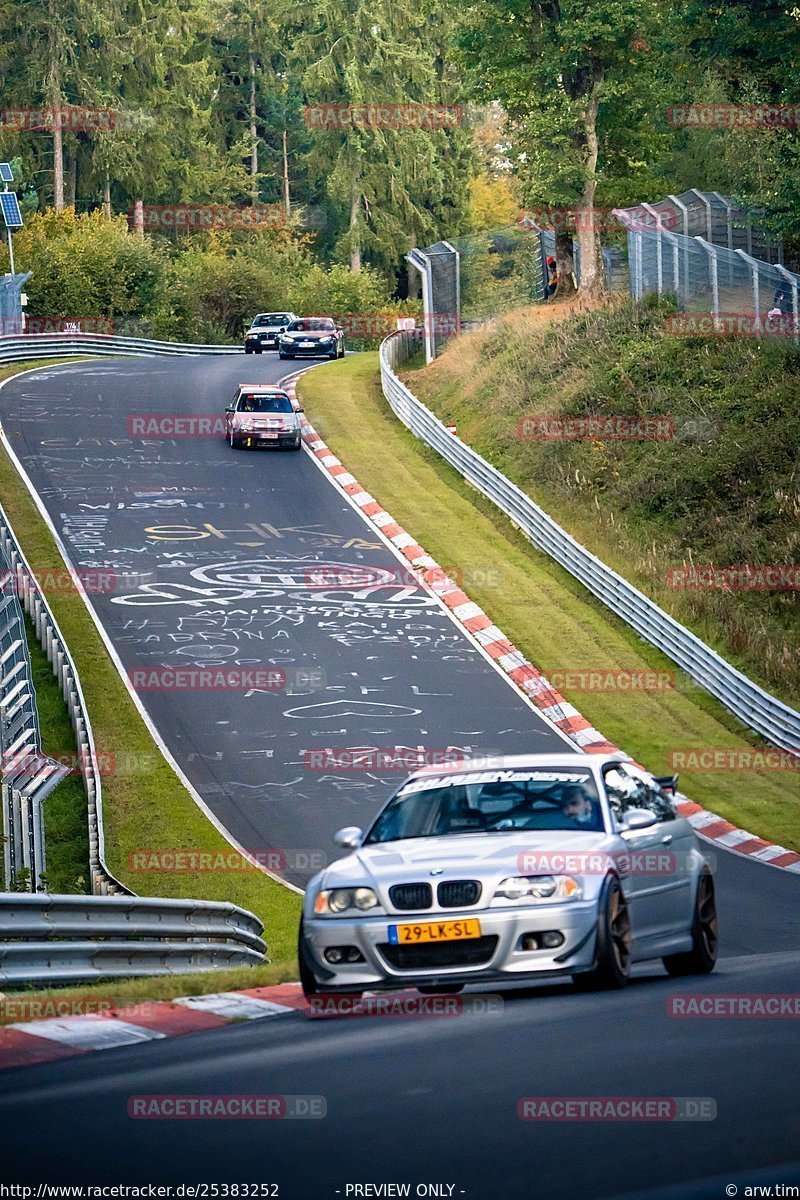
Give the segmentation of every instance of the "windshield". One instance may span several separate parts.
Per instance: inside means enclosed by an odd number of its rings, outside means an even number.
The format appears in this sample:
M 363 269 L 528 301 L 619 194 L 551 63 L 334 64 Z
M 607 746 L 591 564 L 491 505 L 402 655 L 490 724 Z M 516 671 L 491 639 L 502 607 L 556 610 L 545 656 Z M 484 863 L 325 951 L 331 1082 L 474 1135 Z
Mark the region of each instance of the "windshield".
M 252 327 L 273 326 L 285 325 L 289 323 L 290 319 L 289 315 L 284 313 L 275 313 L 271 314 L 260 314 L 254 319 Z
M 290 413 L 294 411 L 288 396 L 281 394 L 265 394 L 261 395 L 245 394 L 239 399 L 238 412 L 265 413 Z
M 319 332 L 317 331 L 331 332 L 335 332 L 335 325 L 332 319 L 328 318 L 305 318 L 307 319 L 298 320 L 290 324 L 288 330 L 294 332 Z
M 501 832 L 513 830 L 601 832 L 604 827 L 598 793 L 592 774 L 586 771 L 520 769 L 464 773 L 413 780 L 402 788 L 389 802 L 368 833 L 365 845 L 410 838 L 457 835 L 474 832 Z

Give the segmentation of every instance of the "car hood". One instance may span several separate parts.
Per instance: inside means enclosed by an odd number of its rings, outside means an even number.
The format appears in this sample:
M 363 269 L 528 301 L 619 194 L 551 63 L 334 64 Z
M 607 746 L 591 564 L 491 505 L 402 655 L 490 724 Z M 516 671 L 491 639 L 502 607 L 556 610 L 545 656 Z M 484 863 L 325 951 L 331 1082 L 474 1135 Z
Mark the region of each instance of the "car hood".
M 335 330 L 328 330 L 326 331 L 286 331 L 286 336 L 299 340 L 321 340 L 325 338 L 330 338 L 335 336 Z
M 554 870 L 560 855 L 585 855 L 610 851 L 618 842 L 617 838 L 603 832 L 556 831 L 536 832 L 515 831 L 507 833 L 480 834 L 412 839 L 364 847 L 329 866 L 318 879 L 325 888 L 360 884 L 382 888 L 396 883 L 449 879 L 504 877 L 509 875 L 547 873 L 549 865 Z

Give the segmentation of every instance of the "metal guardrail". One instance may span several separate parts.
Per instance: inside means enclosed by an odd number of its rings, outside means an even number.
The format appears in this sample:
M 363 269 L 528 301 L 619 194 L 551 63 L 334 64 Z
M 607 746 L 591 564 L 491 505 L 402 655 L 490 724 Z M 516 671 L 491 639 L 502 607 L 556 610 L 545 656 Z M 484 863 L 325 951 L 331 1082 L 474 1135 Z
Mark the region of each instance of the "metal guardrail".
M 19 599 L 20 587 L 19 574 L 7 551 L 3 525 L 0 519 L 0 738 L 2 789 L 3 866 L 6 887 L 18 886 L 27 873 L 26 887 L 35 892 L 43 887 L 46 865 L 43 813 L 43 802 L 68 772 L 68 767 L 42 754 L 38 714 L 23 609 Z
M 175 355 L 244 354 L 243 345 L 210 345 L 174 343 L 156 340 L 97 334 L 61 333 L 57 334 L 34 334 L 0 337 L 0 363 L 59 357 L 90 355 L 134 356 Z
M 0 894 L 0 982 L 7 984 L 87 980 L 135 975 L 179 974 L 230 966 L 260 965 L 265 961 L 266 952 L 261 921 L 253 914 L 231 903 L 127 896 L 100 896 Z
M 90 722 L 77 671 L 62 634 L 42 591 L 14 535 L 4 510 L 0 505 L 0 570 L 13 576 L 15 596 L 4 597 L 0 604 L 0 622 L 6 600 L 22 605 L 32 620 L 39 640 L 53 669 L 69 712 L 78 750 L 77 761 L 82 774 L 87 796 L 89 832 L 89 862 L 92 890 L 96 894 L 130 894 L 129 890 L 112 875 L 105 864 L 101 779 Z M 0 698 L 0 728 L 4 763 L 29 773 L 36 769 L 40 746 L 37 718 L 29 718 L 25 726 L 19 725 L 13 708 L 3 708 L 4 699 Z M 35 791 L 27 804 L 18 802 L 16 809 L 6 808 L 6 795 L 17 783 L 17 775 L 3 779 L 4 823 L 8 810 L 9 826 L 6 836 L 26 822 L 32 822 L 31 838 L 41 839 L 41 805 L 48 792 Z M 20 679 L 25 673 L 33 697 L 24 623 L 17 639 L 23 644 L 15 650 L 18 669 L 24 655 L 28 671 L 19 670 Z M 44 852 L 42 848 L 40 870 L 34 871 L 32 862 L 27 864 L 36 880 L 44 867 Z M 13 870 L 6 858 L 6 885 Z M 68 771 L 62 766 L 59 780 Z M 2 691 L 4 674 L 0 678 L 0 695 Z M 4 698 L 13 701 L 13 691 Z M 4 667 L 0 652 L 0 673 Z M 0 647 L 6 645 L 0 634 Z M 18 818 L 16 827 L 12 822 L 13 816 Z M 35 713 L 35 698 L 31 702 Z M 9 844 L 5 848 L 8 857 Z
M 422 348 L 421 332 L 402 330 L 383 341 L 380 348 L 380 367 L 383 393 L 396 416 L 411 432 L 436 450 L 464 478 L 502 510 L 539 550 L 545 552 L 580 581 L 590 592 L 637 632 L 642 638 L 658 648 L 750 728 L 775 745 L 792 753 L 800 753 L 800 714 L 755 684 L 696 636 L 569 535 L 523 491 L 454 434 L 396 377 L 395 370 L 414 351 Z

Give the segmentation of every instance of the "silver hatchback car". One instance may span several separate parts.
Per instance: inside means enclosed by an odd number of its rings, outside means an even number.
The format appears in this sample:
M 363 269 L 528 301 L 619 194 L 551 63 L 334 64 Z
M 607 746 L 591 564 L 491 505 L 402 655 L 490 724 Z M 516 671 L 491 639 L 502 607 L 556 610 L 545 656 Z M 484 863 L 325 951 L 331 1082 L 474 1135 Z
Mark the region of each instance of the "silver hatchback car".
M 428 992 L 455 992 L 467 984 L 492 984 L 570 974 L 579 986 L 624 986 L 634 962 L 660 958 L 671 975 L 711 972 L 717 955 L 717 926 L 713 874 L 689 822 L 678 816 L 673 802 L 678 778 L 656 779 L 618 754 L 595 756 L 564 753 L 487 759 L 419 770 L 397 789 L 366 833 L 352 826 L 335 835 L 338 845 L 353 852 L 316 874 L 307 888 L 299 935 L 299 972 L 306 996 L 412 986 Z
M 271 385 L 242 383 L 225 411 L 225 437 L 233 449 L 278 447 L 299 451 L 302 444 L 301 405 L 295 401 L 281 388 Z

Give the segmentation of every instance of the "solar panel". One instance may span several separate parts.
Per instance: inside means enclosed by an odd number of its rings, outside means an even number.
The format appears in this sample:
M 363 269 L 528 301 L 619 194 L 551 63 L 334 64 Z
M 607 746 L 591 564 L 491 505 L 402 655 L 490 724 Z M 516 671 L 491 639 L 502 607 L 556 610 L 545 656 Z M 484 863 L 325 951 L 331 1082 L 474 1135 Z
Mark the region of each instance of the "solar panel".
M 23 222 L 16 192 L 0 192 L 0 210 L 2 214 L 5 226 L 8 228 L 22 228 Z
M 13 181 L 13 173 L 10 164 L 5 162 L 0 164 L 0 181 L 8 183 Z

